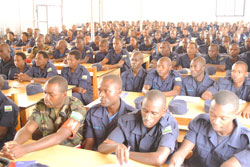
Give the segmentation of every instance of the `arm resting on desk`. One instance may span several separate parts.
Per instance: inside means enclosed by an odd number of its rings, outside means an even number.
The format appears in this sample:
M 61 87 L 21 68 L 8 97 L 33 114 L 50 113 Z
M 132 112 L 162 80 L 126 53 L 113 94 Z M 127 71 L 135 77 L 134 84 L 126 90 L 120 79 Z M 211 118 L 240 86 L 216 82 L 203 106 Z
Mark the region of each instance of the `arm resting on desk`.
M 250 102 L 242 112 L 242 116 L 245 118 L 250 119 Z
M 102 69 L 103 70 L 107 70 L 115 68 L 119 68 L 122 67 L 125 62 L 123 61 L 125 60 L 121 60 L 116 64 L 115 64 L 107 66 L 103 66 Z
M 184 140 L 180 147 L 172 156 L 170 160 L 169 167 L 179 167 L 184 161 L 185 157 L 187 157 L 187 156 L 194 147 L 196 145 L 194 144 L 190 141 L 186 139 L 184 139 Z
M 208 64 L 205 66 L 209 66 L 217 68 L 216 69 L 216 71 L 219 71 L 224 72 L 225 70 L 225 64 L 218 65 L 212 64 Z
M 212 94 L 211 92 L 207 90 L 207 91 L 204 92 L 201 96 L 202 99 L 207 100 L 211 100 L 213 95 Z
M 149 85 L 144 85 L 142 91 L 143 94 L 145 94 L 150 90 L 151 86 Z
M 181 86 L 174 86 L 173 90 L 165 92 L 163 92 L 166 97 L 179 95 L 181 90 Z
M 93 147 L 95 142 L 94 138 L 86 138 L 86 142 L 84 146 L 84 149 L 91 150 L 93 150 Z
M 129 152 L 129 150 L 124 144 L 118 143 L 109 139 L 106 139 L 100 146 L 99 144 L 98 150 L 99 152 L 107 154 L 114 152 L 115 152 L 116 155 L 118 160 L 121 165 L 128 162 L 128 157 L 136 161 L 147 164 L 151 165 L 155 165 L 159 166 L 164 164 L 166 160 L 170 153 L 170 149 L 166 147 L 159 147 L 156 152 L 140 153 L 142 152 Z

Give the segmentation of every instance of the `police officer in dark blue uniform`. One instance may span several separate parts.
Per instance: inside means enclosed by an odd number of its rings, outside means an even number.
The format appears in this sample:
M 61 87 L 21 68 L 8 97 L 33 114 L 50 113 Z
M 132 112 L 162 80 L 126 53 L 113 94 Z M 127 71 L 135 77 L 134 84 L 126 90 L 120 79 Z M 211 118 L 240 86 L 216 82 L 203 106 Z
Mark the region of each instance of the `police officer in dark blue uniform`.
M 12 100 L 7 97 L 2 93 L 1 88 L 3 87 L 4 81 L 1 75 L 0 78 L 0 148 L 1 150 L 5 142 L 13 140 L 14 137 L 16 132 L 16 128 L 18 121 L 18 119 L 17 121 L 19 109 L 18 107 Z
M 35 82 L 45 82 L 50 78 L 54 76 L 58 75 L 56 67 L 49 61 L 49 57 L 47 53 L 44 51 L 38 51 L 37 55 L 36 56 L 34 64 L 32 64 L 32 66 L 29 70 L 24 73 L 19 73 L 17 79 L 22 82 L 22 81 Z
M 179 73 L 172 70 L 172 64 L 171 60 L 167 57 L 164 57 L 158 60 L 156 70 L 152 70 L 148 72 L 147 76 L 144 83 L 143 90 L 142 92 L 145 94 L 150 90 L 152 89 L 156 89 L 161 91 L 164 92 L 165 96 L 175 96 L 180 94 L 182 84 L 182 80 L 180 75 Z
M 7 44 L 0 44 L 0 59 L 1 57 L 0 62 L 0 74 L 2 74 L 6 76 L 6 78 L 7 78 L 10 68 L 15 67 L 13 58 L 10 56 L 10 52 L 9 45 Z
M 95 63 L 99 63 L 100 62 L 107 56 L 109 49 L 109 43 L 107 39 L 103 39 L 100 41 L 99 50 L 95 55 Z
M 231 44 L 229 48 L 229 55 L 225 60 L 225 66 L 226 64 L 225 70 L 230 70 L 232 69 L 232 65 L 236 62 L 242 60 L 240 56 L 238 55 L 240 51 L 239 49 L 239 45 L 235 43 L 233 44 Z
M 63 60 L 67 55 L 69 53 L 69 49 L 67 47 L 67 42 L 64 40 L 59 40 L 54 51 L 53 51 L 51 59 L 54 59 L 55 62 L 63 61 Z
M 209 46 L 208 55 L 204 56 L 204 57 L 206 60 L 207 66 L 211 66 L 216 68 L 216 71 L 225 71 L 225 57 L 218 55 L 219 51 L 219 48 L 217 44 L 212 44 Z
M 81 64 L 82 63 L 93 63 L 93 51 L 90 47 L 85 45 L 84 42 L 84 38 L 82 37 L 77 37 L 76 40 L 76 47 L 74 47 L 70 50 L 76 50 L 80 51 L 82 56 L 81 55 L 81 59 L 79 63 Z
M 131 70 L 123 72 L 121 77 L 122 79 L 123 84 L 122 85 L 122 90 L 125 91 L 141 92 L 143 87 L 145 78 L 147 74 L 146 70 L 142 67 L 143 61 L 143 54 L 140 52 L 134 52 L 132 56 L 131 57 Z
M 124 165 L 128 162 L 129 158 L 142 163 L 150 165 L 159 166 L 163 165 L 166 161 L 169 155 L 174 152 L 175 143 L 179 133 L 177 122 L 174 117 L 167 112 L 166 107 L 166 98 L 164 94 L 158 90 L 152 90 L 147 93 L 143 99 L 142 103 L 142 107 L 141 111 L 129 113 L 121 117 L 118 121 L 118 125 L 111 133 L 103 143 L 98 147 L 98 151 L 106 154 L 110 153 L 115 152 L 120 165 Z
M 25 53 L 21 52 L 17 52 L 15 55 L 14 60 L 15 67 L 11 67 L 8 74 L 8 79 L 10 80 L 14 80 L 20 72 L 24 73 L 29 70 L 30 67 L 26 64 L 26 57 Z
M 86 105 L 93 101 L 93 90 L 91 84 L 91 78 L 89 73 L 87 69 L 83 66 L 79 64 L 80 58 L 81 58 L 81 54 L 80 51 L 76 50 L 72 50 L 67 57 L 67 59 L 69 67 L 64 67 L 61 74 L 68 82 L 69 85 L 75 85 L 76 87 L 72 89 L 72 94 L 75 98 L 76 97 L 82 101 L 84 105 Z
M 231 91 L 237 95 L 240 99 L 245 100 L 249 102 L 250 100 L 250 81 L 248 77 L 248 73 L 247 71 L 248 67 L 246 63 L 242 61 L 237 61 L 239 62 L 234 63 L 231 73 L 232 78 L 219 78 L 217 83 L 213 83 L 215 84 L 209 88 L 208 89 L 208 90 L 203 93 L 202 98 L 206 100 L 207 99 L 211 99 L 214 94 L 218 91 L 223 90 L 227 90 Z M 247 118 L 250 118 L 250 104 L 248 104 L 248 107 L 243 110 L 243 116 Z
M 102 66 L 103 64 L 102 70 L 106 70 L 114 68 L 121 68 L 121 73 L 125 71 L 130 69 L 130 61 L 129 54 L 126 49 L 122 49 L 122 39 L 118 38 L 114 38 L 113 43 L 113 48 L 115 49 L 110 49 L 108 54 L 107 55 L 101 62 Z M 109 64 L 109 66 L 106 66 L 106 64 Z
M 203 114 L 199 115 L 189 123 L 189 129 L 182 144 L 178 150 L 173 155 L 170 160 L 169 167 L 173 167 L 180 166 L 183 162 L 186 156 L 193 150 L 193 154 L 186 164 L 193 167 L 238 167 L 246 167 L 250 166 L 249 158 L 250 156 L 250 130 L 246 127 L 242 126 L 239 122 L 236 117 L 238 115 L 239 101 L 238 97 L 236 95 L 229 91 L 224 90 L 217 93 L 213 96 L 212 100 L 210 105 L 209 114 Z
M 109 75 L 102 78 L 99 87 L 100 103 L 90 108 L 87 113 L 86 120 L 86 143 L 84 147 L 85 149 L 96 150 L 97 148 L 117 126 L 117 122 L 120 117 L 125 114 L 134 111 L 135 109 L 124 102 L 120 97 L 122 90 L 122 82 L 119 76 L 115 75 Z
M 205 72 L 206 66 L 206 62 L 204 58 L 202 57 L 197 57 L 192 60 L 190 65 L 191 75 L 185 77 L 182 81 L 181 95 L 190 96 L 201 97 L 202 93 L 208 89 L 209 87 L 213 85 L 215 81 L 209 77 L 207 73 Z

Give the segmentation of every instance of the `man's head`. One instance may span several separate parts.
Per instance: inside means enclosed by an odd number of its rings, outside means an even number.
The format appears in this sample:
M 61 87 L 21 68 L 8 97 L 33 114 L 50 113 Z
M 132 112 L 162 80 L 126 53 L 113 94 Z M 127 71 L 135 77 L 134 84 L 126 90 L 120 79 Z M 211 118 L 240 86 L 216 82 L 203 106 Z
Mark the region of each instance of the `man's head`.
M 81 52 L 77 50 L 72 50 L 72 52 L 71 50 L 67 56 L 67 59 L 69 67 L 75 69 L 78 65 L 82 55 L 81 56 Z
M 99 44 L 101 40 L 101 36 L 97 36 L 99 35 L 96 36 L 94 41 L 97 46 L 99 46 Z
M 79 48 L 83 48 L 84 46 L 84 38 L 82 37 L 77 37 L 76 40 L 76 47 Z
M 102 39 L 100 42 L 99 46 L 99 50 L 103 53 L 107 53 L 109 49 L 109 43 L 107 39 Z
M 206 67 L 206 60 L 204 58 L 199 56 L 199 57 L 194 58 L 191 62 L 190 65 L 191 74 L 193 78 L 196 78 L 200 76 L 201 75 L 203 75 Z
M 4 85 L 4 80 L 2 76 L 0 74 L 0 92 L 3 87 Z
M 169 73 L 172 68 L 172 63 L 170 59 L 171 58 L 165 57 L 160 58 L 157 62 L 157 66 L 156 68 L 158 75 L 162 78 L 166 78 L 164 77 L 168 76 Z
M 60 50 L 61 49 L 66 49 L 67 47 L 67 42 L 65 40 L 62 40 L 58 41 L 56 48 L 56 49 Z
M 246 76 L 247 78 L 248 74 L 248 66 L 245 62 L 241 61 L 237 61 L 239 62 L 234 63 L 232 67 L 231 75 L 234 82 L 235 83 L 244 83 L 245 79 Z
M 214 130 L 221 135 L 228 135 L 230 134 L 233 127 L 233 121 L 235 118 L 236 117 L 239 106 L 239 100 L 237 96 L 233 93 L 229 91 L 225 90 L 221 91 L 220 91 L 215 94 L 214 95 L 211 101 L 209 112 L 209 116 L 211 124 Z
M 149 36 L 145 36 L 147 37 L 144 37 L 144 42 L 146 46 L 151 46 L 151 38 Z
M 235 58 L 239 56 L 238 55 L 240 52 L 239 45 L 236 43 L 234 43 L 230 45 L 229 48 L 229 53 L 231 57 L 231 58 Z
M 37 37 L 36 41 L 36 45 L 40 48 L 44 46 L 45 41 L 44 37 L 40 36 L 38 37 Z
M 45 105 L 49 108 L 55 108 L 60 109 L 63 105 L 65 103 L 65 99 L 67 96 L 67 94 L 68 84 L 66 79 L 60 76 L 55 76 L 50 79 L 45 83 L 44 94 L 44 101 Z
M 26 61 L 26 57 L 25 53 L 21 52 L 17 52 L 14 57 L 14 63 L 17 68 L 24 67 Z
M 122 39 L 120 38 L 114 38 L 113 41 L 113 47 L 116 52 L 120 52 L 122 49 Z
M 36 55 L 35 60 L 36 66 L 37 66 L 41 67 L 46 65 L 49 59 L 49 58 L 48 54 L 44 51 L 38 51 L 38 53 Z
M 10 57 L 10 50 L 9 45 L 4 43 L 5 44 L 0 44 L 0 58 L 4 60 L 7 59 L 11 58 Z
M 189 42 L 187 46 L 187 54 L 190 56 L 192 56 L 196 54 L 197 52 L 197 44 L 194 42 Z
M 218 56 L 219 50 L 219 46 L 217 44 L 213 44 L 213 42 L 209 47 L 208 53 L 210 58 L 213 58 L 211 59 L 216 58 L 217 54 Z
M 161 42 L 160 46 L 159 51 L 162 56 L 169 56 L 170 55 L 170 51 L 171 51 L 169 42 L 165 41 L 166 42 Z
M 28 33 L 27 32 L 23 32 L 21 36 L 22 41 L 25 42 L 28 40 Z
M 248 49 L 250 49 L 250 37 L 246 39 L 245 43 L 245 47 Z
M 104 107 L 109 107 L 118 103 L 120 99 L 120 95 L 122 92 L 122 81 L 120 77 L 116 75 L 106 75 L 108 76 L 104 76 L 100 83 L 98 87 L 101 104 Z
M 142 102 L 142 106 L 141 110 L 142 120 L 145 127 L 149 130 L 155 126 L 160 120 L 162 116 L 166 113 L 166 98 L 164 94 L 161 91 L 157 90 L 151 90 L 145 95 Z
M 132 71 L 136 71 L 141 68 L 141 66 L 143 63 L 143 54 L 140 52 L 134 52 L 130 59 L 131 59 L 131 65 Z

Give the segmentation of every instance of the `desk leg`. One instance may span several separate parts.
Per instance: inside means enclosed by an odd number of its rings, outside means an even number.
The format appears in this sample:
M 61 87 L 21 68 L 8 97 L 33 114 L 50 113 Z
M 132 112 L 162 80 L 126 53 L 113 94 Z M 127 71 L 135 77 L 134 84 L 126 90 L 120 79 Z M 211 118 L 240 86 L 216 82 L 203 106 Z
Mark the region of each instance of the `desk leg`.
M 21 128 L 22 127 L 26 124 L 27 120 L 26 115 L 26 109 L 24 108 L 20 108 L 19 112 L 20 112 Z

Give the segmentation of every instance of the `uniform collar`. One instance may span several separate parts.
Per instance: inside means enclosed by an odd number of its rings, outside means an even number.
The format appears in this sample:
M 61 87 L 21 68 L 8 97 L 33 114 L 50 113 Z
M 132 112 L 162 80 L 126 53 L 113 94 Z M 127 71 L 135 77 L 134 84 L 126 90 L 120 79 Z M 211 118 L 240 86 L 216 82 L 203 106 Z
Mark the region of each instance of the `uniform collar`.
M 145 70 L 141 67 L 139 71 L 137 76 L 134 76 L 132 69 L 130 69 L 130 72 L 128 76 L 129 78 L 138 77 L 142 78 L 144 76 L 144 72 Z
M 125 114 L 126 113 L 125 108 L 126 108 L 126 104 L 120 97 L 120 108 L 119 108 L 117 116 L 119 117 Z M 107 111 L 106 107 L 102 107 L 101 105 L 102 111 L 100 112 L 94 112 L 93 115 L 100 118 L 104 118 L 107 112 Z
M 204 74 L 204 78 L 202 82 L 201 83 L 202 85 L 209 86 L 210 82 L 208 81 L 211 80 L 211 79 L 205 71 Z

